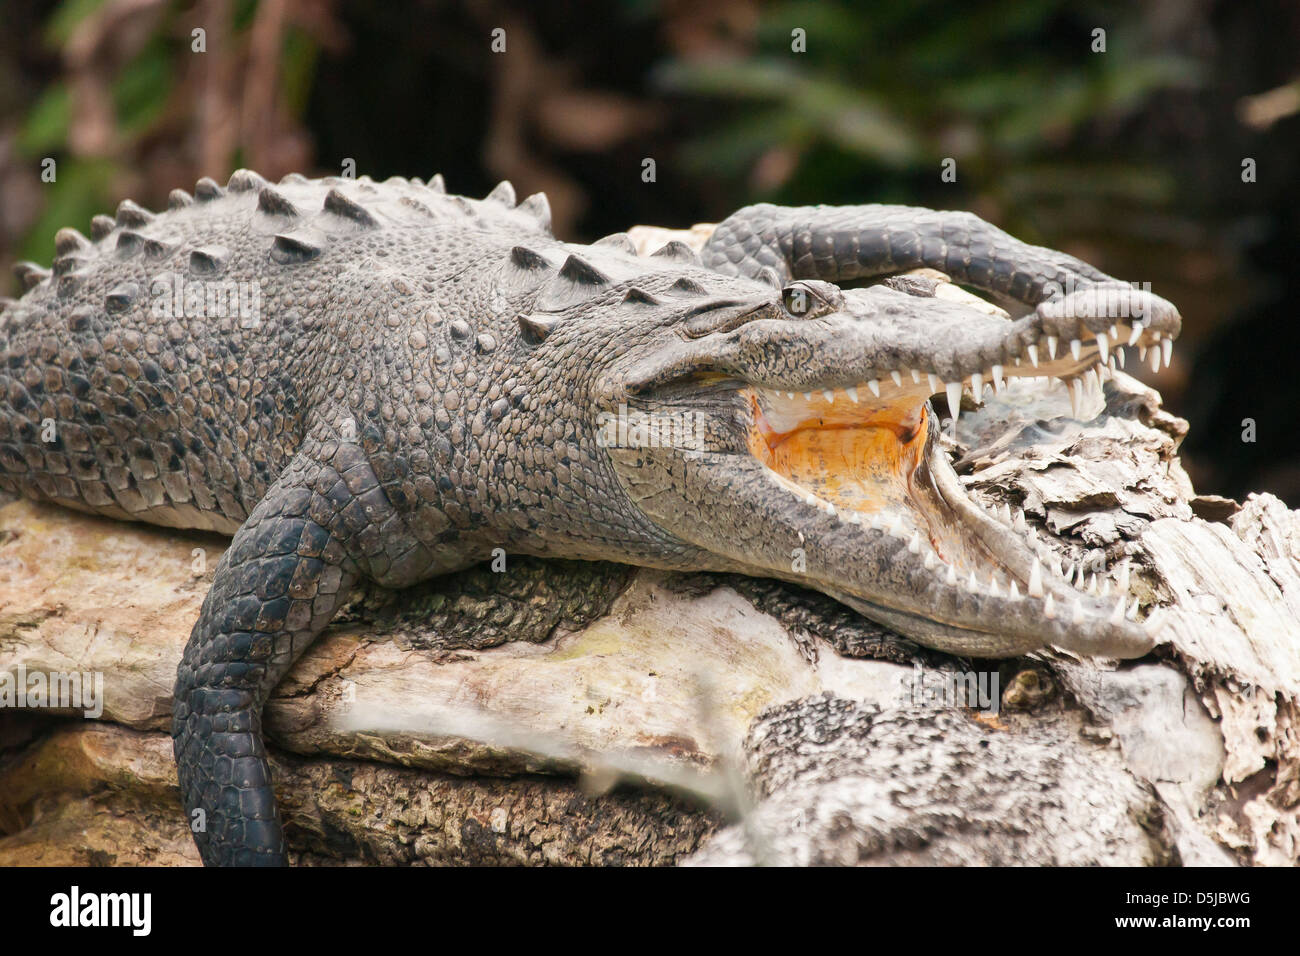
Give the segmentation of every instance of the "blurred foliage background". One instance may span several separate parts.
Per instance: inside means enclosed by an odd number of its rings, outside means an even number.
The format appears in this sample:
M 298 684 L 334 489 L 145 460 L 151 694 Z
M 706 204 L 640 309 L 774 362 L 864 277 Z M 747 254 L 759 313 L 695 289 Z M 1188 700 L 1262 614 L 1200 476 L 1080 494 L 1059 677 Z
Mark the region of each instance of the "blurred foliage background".
M 1192 421 L 1185 459 L 1202 494 L 1271 490 L 1300 506 L 1300 268 L 1300 5 L 1291 0 L 894 0 L 530 2 L 526 0 L 60 0 L 0 0 L 0 265 L 26 258 L 49 263 L 55 230 L 112 209 L 125 196 L 156 209 L 170 189 L 247 166 L 274 180 L 289 171 L 337 174 L 346 158 L 374 177 L 444 174 L 452 191 L 480 195 L 506 177 L 524 194 L 547 191 L 560 236 L 586 240 L 639 223 L 679 226 L 719 219 L 747 202 L 818 203 L 894 202 L 972 210 L 1026 240 L 1063 248 L 1124 279 L 1145 282 L 1180 306 L 1187 324 L 1172 367 L 1154 378 L 1172 408 Z M 656 182 L 641 181 L 643 159 L 656 160 Z M 943 160 L 956 160 L 956 182 L 940 179 Z M 1242 442 L 1243 419 L 1256 421 L 1256 442 Z M 505 30 L 505 52 L 492 52 L 492 31 Z M 1247 158 L 1256 164 L 1256 182 L 1242 182 Z M 52 159 L 57 176 L 44 182 L 41 163 Z

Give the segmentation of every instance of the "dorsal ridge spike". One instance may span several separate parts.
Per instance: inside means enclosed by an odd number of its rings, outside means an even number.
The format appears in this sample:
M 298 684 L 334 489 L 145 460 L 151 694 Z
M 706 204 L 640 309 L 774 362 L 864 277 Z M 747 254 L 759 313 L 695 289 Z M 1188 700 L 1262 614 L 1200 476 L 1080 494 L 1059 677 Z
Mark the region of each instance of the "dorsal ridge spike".
M 196 182 L 194 192 L 195 199 L 199 202 L 209 202 L 220 198 L 225 195 L 225 190 L 210 177 L 202 177 Z
M 592 245 L 610 248 L 636 256 L 637 252 L 636 247 L 626 232 L 620 232 L 605 236 L 595 241 Z
M 136 230 L 124 228 L 118 235 L 115 249 L 121 257 L 127 257 L 135 254 L 143 246 L 144 236 Z
M 517 206 L 517 209 L 526 213 L 536 221 L 543 230 L 549 233 L 551 229 L 552 215 L 549 201 L 545 193 L 539 192 L 529 196 Z
M 219 246 L 208 246 L 195 249 L 190 253 L 189 266 L 191 272 L 197 275 L 217 275 L 224 272 L 229 256 L 228 250 Z
M 179 246 L 179 240 L 171 237 L 150 237 L 145 239 L 143 246 L 145 257 L 153 261 L 157 261 L 167 257 Z
M 490 192 L 485 198 L 485 201 L 496 202 L 508 208 L 514 208 L 517 203 L 516 191 L 511 183 L 507 180 L 501 180 Z
M 257 191 L 268 185 L 267 181 L 259 174 L 251 170 L 241 168 L 232 173 L 227 184 L 227 189 L 232 192 L 246 192 Z
M 55 247 L 57 255 L 64 256 L 88 249 L 92 246 L 92 242 L 79 231 L 71 227 L 62 227 L 55 235 Z
M 671 240 L 651 254 L 655 257 L 667 258 L 675 261 L 692 264 L 700 264 L 699 256 L 689 245 L 679 240 Z
M 530 270 L 546 269 L 549 265 L 548 260 L 537 251 L 521 245 L 512 247 L 510 254 L 511 262 L 517 267 Z
M 433 175 L 428 181 L 427 188 L 434 192 L 442 194 L 447 193 L 444 177 L 439 173 Z
M 117 225 L 114 219 L 106 215 L 101 214 L 93 217 L 91 221 L 90 228 L 92 238 L 96 240 L 101 240 L 111 234 Z
M 609 283 L 609 277 L 594 267 L 591 263 L 574 253 L 569 255 L 559 271 L 559 275 L 574 282 L 586 285 L 603 285 Z
M 660 304 L 660 300 L 650 293 L 638 287 L 634 286 L 627 289 L 623 297 L 623 301 L 629 303 L 651 305 L 656 305 Z
M 189 193 L 182 189 L 177 188 L 172 190 L 169 194 L 168 201 L 168 208 L 173 210 L 190 206 L 194 203 L 194 198 Z
M 141 227 L 146 225 L 154 219 L 155 215 L 127 198 L 119 204 L 116 213 L 116 222 L 120 225 L 134 227 Z
M 51 276 L 51 272 L 35 263 L 30 261 L 20 261 L 13 266 L 13 271 L 25 290 L 30 290 Z
M 688 277 L 684 276 L 675 281 L 669 288 L 670 292 L 692 295 L 705 295 L 708 291 L 704 286 L 697 281 Z
M 299 209 L 280 192 L 270 185 L 266 185 L 259 190 L 258 197 L 258 208 L 263 214 L 292 217 L 298 217 L 300 213 Z
M 324 202 L 325 211 L 350 220 L 366 228 L 373 228 L 378 226 L 378 222 L 372 214 L 358 203 L 350 199 L 335 186 L 327 192 Z
M 557 317 L 532 313 L 522 313 L 517 316 L 517 320 L 524 338 L 529 344 L 537 344 L 544 340 L 551 333 L 558 323 Z
M 311 238 L 305 235 L 294 233 L 282 233 L 275 236 L 273 241 L 270 255 L 274 262 L 284 265 L 306 262 L 319 256 L 323 250 L 322 246 Z

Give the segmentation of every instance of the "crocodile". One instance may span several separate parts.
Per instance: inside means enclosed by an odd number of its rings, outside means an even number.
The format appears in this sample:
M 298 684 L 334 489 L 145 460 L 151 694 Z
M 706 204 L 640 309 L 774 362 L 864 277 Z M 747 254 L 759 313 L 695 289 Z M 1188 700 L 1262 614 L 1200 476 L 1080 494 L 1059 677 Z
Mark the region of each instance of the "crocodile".
M 584 246 L 556 239 L 543 193 L 519 201 L 509 182 L 479 200 L 448 194 L 442 178 L 265 178 L 240 169 L 223 186 L 206 177 L 154 213 L 129 200 L 91 222 L 89 238 L 72 228 L 58 231 L 52 270 L 18 264 L 24 295 L 0 306 L 0 489 L 119 519 L 231 534 L 177 670 L 172 728 L 181 795 L 205 864 L 278 865 L 288 861 L 261 729 L 266 697 L 360 582 L 399 588 L 506 554 L 774 578 L 811 588 L 931 649 L 980 657 L 1009 657 L 1047 646 L 1127 659 L 1148 653 L 1158 629 L 1138 604 L 1074 587 L 1068 570 L 1034 551 L 1023 511 L 985 512 L 964 491 L 943 444 L 941 418 L 1013 379 L 1062 379 L 1076 396 L 1096 387 L 1129 345 L 1166 362 L 1181 321 L 1173 305 L 1054 250 L 1025 244 L 969 213 L 884 205 L 743 208 L 720 223 L 699 252 L 676 240 L 645 256 L 621 233 Z M 985 296 L 989 309 L 917 292 L 915 271 L 930 268 Z

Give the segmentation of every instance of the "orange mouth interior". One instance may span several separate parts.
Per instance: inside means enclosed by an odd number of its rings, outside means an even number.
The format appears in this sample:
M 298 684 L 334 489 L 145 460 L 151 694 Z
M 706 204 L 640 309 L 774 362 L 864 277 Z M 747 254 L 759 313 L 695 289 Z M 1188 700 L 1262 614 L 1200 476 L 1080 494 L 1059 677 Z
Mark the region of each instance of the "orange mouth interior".
M 850 408 L 826 409 L 831 413 L 805 418 L 782 431 L 774 429 L 757 395 L 751 397 L 755 425 L 749 437 L 750 453 L 780 477 L 842 510 L 868 515 L 885 511 L 913 516 L 913 525 L 919 524 L 912 479 L 923 458 L 930 422 L 926 406 L 885 406 L 862 410 L 859 417 L 850 417 Z

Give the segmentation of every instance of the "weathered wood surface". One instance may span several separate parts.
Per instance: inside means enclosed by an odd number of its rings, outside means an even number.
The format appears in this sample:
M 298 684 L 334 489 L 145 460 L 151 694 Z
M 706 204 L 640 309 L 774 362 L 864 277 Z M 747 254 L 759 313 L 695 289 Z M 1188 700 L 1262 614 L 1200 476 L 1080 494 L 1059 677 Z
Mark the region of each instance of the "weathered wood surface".
M 1077 423 L 1064 392 L 1015 387 L 963 419 L 956 449 L 969 488 L 983 503 L 1021 505 L 1048 548 L 1103 574 L 1130 560 L 1133 592 L 1166 616 L 1165 642 L 1144 662 L 1083 661 L 1050 652 L 1011 662 L 961 662 L 920 650 L 821 598 L 783 585 L 575 564 L 511 561 L 503 575 L 483 569 L 399 594 L 364 589 L 278 688 L 266 712 L 278 793 L 296 863 L 871 863 L 1294 864 L 1300 855 L 1300 515 L 1267 494 L 1236 503 L 1197 498 L 1175 455 L 1186 424 L 1161 411 L 1157 394 L 1120 373 Z M 0 672 L 101 672 L 105 705 L 98 721 L 46 710 L 0 710 L 0 863 L 197 863 L 178 801 L 167 729 L 173 672 L 225 541 L 215 537 L 119 524 L 22 501 L 0 507 Z M 995 669 L 1002 683 L 1000 716 L 919 702 L 911 688 L 920 665 L 932 680 L 946 670 Z

